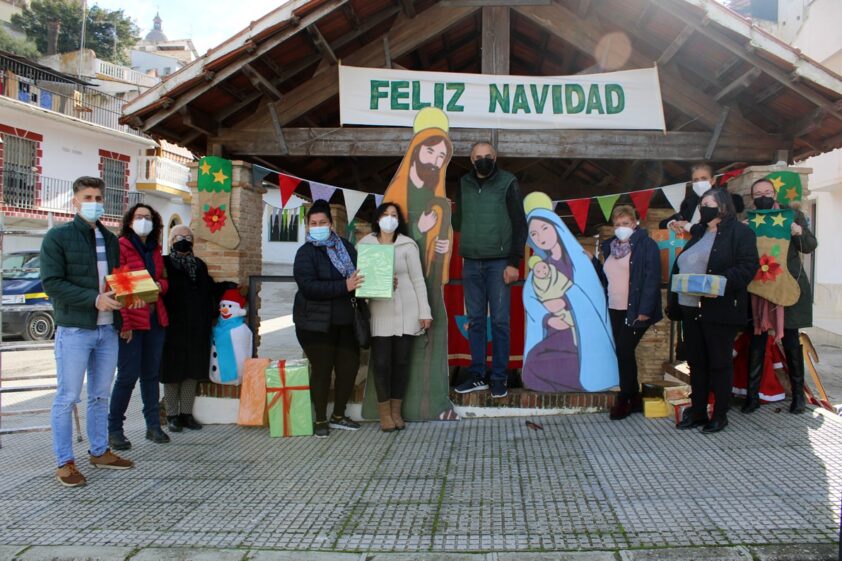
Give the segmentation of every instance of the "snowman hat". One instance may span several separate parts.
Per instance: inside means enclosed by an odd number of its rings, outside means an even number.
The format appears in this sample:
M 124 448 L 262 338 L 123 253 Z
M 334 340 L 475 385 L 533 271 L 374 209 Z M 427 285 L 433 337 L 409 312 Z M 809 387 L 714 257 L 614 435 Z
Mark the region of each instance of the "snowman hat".
M 237 289 L 227 289 L 224 293 L 220 301 L 229 301 L 237 303 L 241 308 L 245 308 L 246 304 L 246 300 L 240 293 Z

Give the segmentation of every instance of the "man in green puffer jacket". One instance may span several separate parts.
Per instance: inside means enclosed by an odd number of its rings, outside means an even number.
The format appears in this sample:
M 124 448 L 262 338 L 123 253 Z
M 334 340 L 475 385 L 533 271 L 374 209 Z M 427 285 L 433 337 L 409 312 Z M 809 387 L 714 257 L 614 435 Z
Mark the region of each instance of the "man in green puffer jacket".
M 85 485 L 87 479 L 76 469 L 73 451 L 71 418 L 74 405 L 80 402 L 81 389 L 87 372 L 87 429 L 91 465 L 97 468 L 126 469 L 133 467 L 133 463 L 116 455 L 108 449 L 107 415 L 109 410 L 108 401 L 118 359 L 118 336 L 121 318 L 117 311 L 123 306 L 114 297 L 114 292 L 105 292 L 105 276 L 119 265 L 119 247 L 117 239 L 99 220 L 104 212 L 105 183 L 98 177 L 80 177 L 73 184 L 73 205 L 78 213 L 71 222 L 51 229 L 43 241 L 40 254 L 42 284 L 53 305 L 57 326 L 55 348 L 57 372 L 57 390 L 51 413 L 53 444 L 58 466 L 56 477 L 63 486 L 74 487 Z

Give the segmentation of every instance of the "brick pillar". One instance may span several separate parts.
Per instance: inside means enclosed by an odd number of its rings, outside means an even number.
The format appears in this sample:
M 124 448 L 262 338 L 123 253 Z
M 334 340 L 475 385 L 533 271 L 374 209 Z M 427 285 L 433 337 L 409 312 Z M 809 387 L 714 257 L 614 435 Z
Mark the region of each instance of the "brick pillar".
M 800 174 L 803 191 L 801 204 L 792 205 L 808 214 L 807 205 L 812 204 L 807 199 L 809 194 L 808 183 L 809 176 L 812 172 L 812 168 L 798 167 L 788 167 L 784 168 L 779 166 L 769 165 L 771 166 L 751 166 L 746 168 L 742 174 L 731 180 L 728 184 L 728 191 L 735 194 L 742 196 L 747 209 L 753 208 L 753 203 L 750 191 L 751 184 L 755 181 L 764 177 L 771 173 L 779 171 L 791 171 Z

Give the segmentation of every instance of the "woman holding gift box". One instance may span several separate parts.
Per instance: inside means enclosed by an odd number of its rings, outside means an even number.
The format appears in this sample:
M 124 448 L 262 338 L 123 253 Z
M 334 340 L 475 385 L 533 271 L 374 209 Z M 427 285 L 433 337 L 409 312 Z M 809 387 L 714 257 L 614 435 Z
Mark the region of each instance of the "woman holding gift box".
M 111 397 L 108 424 L 110 446 L 116 450 L 125 450 L 132 447 L 123 430 L 123 422 L 135 384 L 140 380 L 143 412 L 147 427 L 146 438 L 156 443 L 166 443 L 171 440 L 161 428 L 159 414 L 159 372 L 166 328 L 168 324 L 168 315 L 162 298 L 158 298 L 156 302 L 150 303 L 139 301 L 121 310 L 123 321 L 119 344 L 118 370 Z M 124 216 L 119 240 L 120 250 L 120 265 L 131 271 L 146 270 L 157 285 L 161 295 L 166 294 L 168 287 L 160 244 L 162 229 L 161 216 L 149 205 L 141 203 L 132 207 Z
M 381 431 L 388 432 L 405 429 L 405 425 L 401 413 L 401 408 L 408 381 L 409 360 L 413 339 L 431 326 L 432 318 L 418 245 L 408 234 L 407 226 L 400 208 L 396 203 L 387 202 L 380 205 L 376 211 L 372 227 L 373 232 L 360 240 L 360 244 L 393 244 L 395 248 L 394 270 L 396 277 L 396 288 L 391 299 L 370 300 L 373 363 L 370 371 L 377 400 Z M 366 395 L 368 399 L 372 389 L 366 385 Z
M 703 194 L 700 205 L 700 227 L 692 229 L 692 237 L 673 266 L 672 273 L 722 276 L 725 280 L 724 295 L 698 296 L 670 291 L 667 315 L 672 320 L 681 320 L 686 344 L 691 377 L 692 404 L 676 428 L 683 429 L 702 427 L 702 432 L 711 433 L 720 431 L 726 427 L 733 379 L 732 353 L 735 336 L 744 327 L 748 302 L 747 287 L 760 267 L 754 231 L 736 219 L 736 213 L 730 195 L 722 190 L 712 189 Z M 715 403 L 712 418 L 707 415 L 708 395 L 714 391 Z
M 306 242 L 297 250 L 293 271 L 298 290 L 295 296 L 293 314 L 297 337 L 311 365 L 311 397 L 315 407 L 316 418 L 314 436 L 321 438 L 329 437 L 329 429 L 356 430 L 361 426 L 345 416 L 345 407 L 351 395 L 359 366 L 359 348 L 353 327 L 354 311 L 352 300 L 354 291 L 363 284 L 363 277 L 356 269 L 356 249 L 334 231 L 330 205 L 320 198 L 313 203 L 307 214 L 307 229 Z M 335 369 L 335 393 L 333 414 L 328 422 L 326 415 L 331 376 Z

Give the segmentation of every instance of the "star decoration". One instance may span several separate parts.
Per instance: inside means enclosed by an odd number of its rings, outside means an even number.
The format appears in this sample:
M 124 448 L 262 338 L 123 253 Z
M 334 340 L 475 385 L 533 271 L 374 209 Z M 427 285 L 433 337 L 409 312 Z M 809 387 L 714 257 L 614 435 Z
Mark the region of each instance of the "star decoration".
M 780 190 L 780 188 L 784 186 L 784 181 L 778 177 L 770 180 L 770 182 L 774 187 L 776 192 Z
M 221 169 L 217 172 L 213 173 L 214 178 L 213 182 L 216 183 L 224 184 L 225 182 L 228 178 Z
M 794 187 L 786 189 L 785 198 L 791 201 L 793 201 L 798 198 L 797 189 Z
M 772 225 L 774 226 L 778 226 L 783 227 L 785 222 L 785 217 L 781 214 L 777 214 L 773 216 L 772 217 Z
M 205 161 L 200 167 L 202 175 L 209 175 L 210 173 L 211 167 L 209 163 Z
M 756 214 L 754 218 L 750 221 L 755 224 L 755 227 L 759 227 L 764 224 L 766 224 L 765 220 L 765 216 L 761 214 Z

